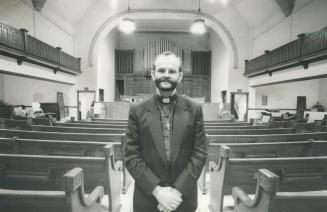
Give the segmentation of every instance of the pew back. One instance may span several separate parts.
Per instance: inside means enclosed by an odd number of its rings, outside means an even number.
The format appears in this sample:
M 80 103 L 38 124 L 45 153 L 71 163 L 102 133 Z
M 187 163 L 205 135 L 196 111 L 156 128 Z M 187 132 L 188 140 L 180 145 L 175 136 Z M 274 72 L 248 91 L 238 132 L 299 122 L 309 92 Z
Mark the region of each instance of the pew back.
M 102 212 L 101 201 L 103 194 L 103 187 L 99 186 L 94 189 L 91 197 L 85 197 L 84 189 L 83 170 L 80 168 L 75 168 L 67 172 L 63 177 L 64 184 L 63 182 L 64 191 L 56 191 L 22 190 L 0 189 L 0 211 L 21 212 L 21 211 L 28 212 L 42 211 L 53 212 L 61 211 L 66 212 Z
M 248 143 L 267 142 L 277 142 L 298 141 L 305 141 L 310 139 L 319 140 L 326 140 L 327 138 L 327 132 L 316 132 L 312 133 L 302 133 L 284 134 L 280 134 L 258 135 L 207 135 L 207 141 L 210 143 Z
M 108 134 L 118 134 L 125 133 L 126 129 L 124 128 L 90 128 L 74 127 L 70 127 L 52 126 L 32 125 L 30 125 L 29 128 L 32 131 L 36 131 L 55 132 L 59 132 L 78 133 L 89 133 Z
M 109 211 L 118 211 L 120 207 L 120 174 L 114 162 L 114 150 L 111 144 L 105 147 L 105 157 L 86 157 L 64 156 L 32 155 L 6 154 L 0 154 L 0 187 L 6 189 L 44 190 L 62 190 L 64 185 L 61 176 L 72 168 L 79 167 L 83 169 L 85 174 L 84 177 L 85 189 L 88 194 L 94 187 L 99 185 L 103 186 L 107 195 L 108 193 L 109 205 Z
M 283 211 L 292 212 L 326 212 L 326 206 L 327 190 L 308 191 L 296 192 L 291 191 L 285 192 L 278 192 L 279 183 L 283 180 L 277 176 L 277 175 L 266 169 L 259 169 L 257 176 L 257 183 L 255 195 L 253 199 L 249 198 L 249 196 L 244 192 L 242 188 L 238 187 L 233 187 L 233 196 L 235 204 L 234 209 L 235 212 L 279 212 Z
M 231 194 L 233 186 L 240 186 L 245 192 L 254 193 L 255 183 L 256 185 L 255 174 L 260 168 L 265 168 L 277 174 L 283 180 L 280 185 L 280 190 L 294 191 L 313 190 L 327 188 L 327 156 L 315 157 L 300 157 L 266 158 L 230 158 L 231 150 L 228 146 L 222 146 L 218 163 L 211 161 L 209 162 L 209 166 L 212 171 L 210 178 L 210 208 L 214 211 L 222 211 L 224 195 Z
M 270 128 L 266 129 L 206 129 L 206 133 L 210 135 L 252 135 L 279 134 L 289 134 L 294 132 L 295 131 L 294 128 Z
M 121 142 L 121 137 L 125 135 L 123 134 L 101 134 L 91 133 L 93 134 L 87 133 L 64 133 L 52 132 L 32 131 L 18 130 L 4 129 L 0 129 L 0 137 L 10 138 L 16 136 L 20 138 L 40 139 L 49 140 L 62 140 L 83 141 L 88 141 L 109 142 Z
M 220 153 L 222 146 L 228 146 L 230 149 L 230 158 L 266 158 L 289 157 L 297 157 L 310 156 L 313 154 L 318 157 L 319 153 L 323 153 L 323 151 L 319 151 L 318 153 L 314 154 L 314 150 L 324 149 L 325 150 L 324 154 L 327 154 L 327 142 L 320 142 L 316 144 L 314 141 L 297 141 L 295 142 L 284 142 L 262 143 L 233 143 L 227 144 L 209 143 L 208 148 L 208 161 L 214 161 L 218 163 L 220 159 Z
M 89 123 L 91 124 L 83 123 L 76 123 L 72 122 L 66 123 L 61 123 L 58 122 L 54 123 L 54 126 L 67 127 L 74 127 L 91 128 L 123 128 L 125 129 L 127 124 L 110 124 L 112 123 L 106 124 L 99 124 Z
M 227 126 L 223 125 L 221 126 L 205 126 L 206 131 L 207 130 L 224 129 L 267 129 L 270 128 L 266 125 L 256 125 L 240 126 Z

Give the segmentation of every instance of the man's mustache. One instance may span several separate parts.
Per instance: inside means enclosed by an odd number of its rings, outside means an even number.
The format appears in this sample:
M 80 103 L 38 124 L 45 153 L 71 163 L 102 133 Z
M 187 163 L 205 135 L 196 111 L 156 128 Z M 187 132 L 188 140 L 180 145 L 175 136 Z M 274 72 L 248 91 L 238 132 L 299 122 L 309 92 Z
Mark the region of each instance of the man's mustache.
M 162 78 L 158 79 L 158 81 L 159 83 L 164 82 L 169 82 L 170 84 L 171 80 L 168 78 Z

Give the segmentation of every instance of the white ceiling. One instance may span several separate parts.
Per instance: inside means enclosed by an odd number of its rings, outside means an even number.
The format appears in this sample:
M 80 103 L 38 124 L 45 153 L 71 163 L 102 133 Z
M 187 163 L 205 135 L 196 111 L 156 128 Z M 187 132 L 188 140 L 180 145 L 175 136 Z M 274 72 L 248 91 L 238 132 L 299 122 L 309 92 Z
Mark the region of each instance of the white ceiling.
M 80 19 L 84 16 L 86 12 L 92 4 L 94 4 L 96 0 L 47 0 L 44 6 L 44 9 L 51 11 L 62 17 L 63 19 L 72 24 L 74 24 L 80 21 Z
M 275 0 L 201 0 L 201 10 L 206 13 L 215 16 L 231 8 L 236 9 L 243 18 L 250 28 L 255 28 L 260 26 L 275 16 L 281 16 L 282 12 Z M 112 7 L 127 8 L 128 0 L 47 0 L 43 9 L 55 13 L 70 24 L 74 24 L 78 23 L 92 5 L 96 4 L 100 1 L 104 1 Z M 197 0 L 130 0 L 130 7 L 133 9 L 170 9 L 193 10 L 197 10 L 199 1 Z M 173 22 L 164 20 L 160 21 L 142 20 L 138 20 L 137 23 L 142 29 L 151 28 L 156 31 L 158 28 L 167 29 L 189 28 L 188 27 L 187 23 L 180 21 Z M 295 6 L 295 10 L 298 10 L 314 0 L 296 0 Z M 226 4 L 222 3 L 225 1 L 229 2 Z

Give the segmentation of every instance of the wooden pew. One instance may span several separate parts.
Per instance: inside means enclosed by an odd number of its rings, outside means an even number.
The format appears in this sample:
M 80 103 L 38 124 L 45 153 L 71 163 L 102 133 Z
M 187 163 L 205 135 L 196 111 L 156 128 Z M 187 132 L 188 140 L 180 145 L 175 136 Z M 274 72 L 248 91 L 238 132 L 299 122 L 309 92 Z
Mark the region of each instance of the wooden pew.
M 74 168 L 63 175 L 63 190 L 50 191 L 48 190 L 43 191 L 37 190 L 22 190 L 0 189 L 0 211 L 21 212 L 21 211 L 28 212 L 43 211 L 52 212 L 56 212 L 60 211 L 65 212 L 102 212 L 101 201 L 104 194 L 104 189 L 102 186 L 98 186 L 86 197 L 84 191 L 83 170 L 80 168 Z
M 246 122 L 234 122 L 230 123 L 204 123 L 205 128 L 206 127 L 213 126 L 251 126 L 251 124 Z
M 327 141 L 327 140 L 324 141 L 320 140 L 316 140 L 315 139 L 314 144 L 312 147 L 310 155 L 313 156 L 318 156 L 327 155 L 326 152 L 327 154 L 327 146 L 326 148 L 325 144 Z
M 20 129 L 27 130 L 28 128 L 28 122 L 26 120 L 22 120 L 6 119 L 0 118 L 0 128 L 7 129 L 5 128 L 12 129 Z
M 119 120 L 105 119 L 96 118 L 96 119 L 91 120 L 93 121 L 73 121 L 73 123 L 86 123 L 90 124 L 88 123 L 104 124 L 127 124 L 128 122 L 128 120 Z
M 52 120 L 50 119 L 31 118 L 19 119 L 6 119 L 0 118 L 0 128 L 17 129 L 22 129 L 27 130 L 29 125 L 37 125 L 52 126 L 53 124 Z
M 295 129 L 293 128 L 270 128 L 266 129 L 206 129 L 206 133 L 209 135 L 256 135 L 277 134 L 290 134 L 295 132 Z
M 298 141 L 305 141 L 310 139 L 319 140 L 327 140 L 327 132 L 314 132 L 312 133 L 301 133 L 285 134 L 281 134 L 259 135 L 207 135 L 207 142 L 212 143 L 249 143 L 268 142 L 277 142 Z
M 203 122 L 208 123 L 234 123 L 232 122 L 236 123 L 240 123 L 237 121 L 235 122 L 234 120 L 230 119 L 223 119 L 219 120 L 208 120 Z
M 22 138 L 38 139 L 51 140 L 62 140 L 83 141 L 88 141 L 109 142 L 121 142 L 121 137 L 125 135 L 123 134 L 99 134 L 91 133 L 93 134 L 87 133 L 66 133 L 50 132 L 34 131 L 18 130 L 4 129 L 0 129 L 0 137 L 9 138 L 17 136 L 17 137 Z
M 91 128 L 126 128 L 127 124 L 110 124 L 112 123 L 106 124 L 96 124 L 92 123 L 88 124 L 84 123 L 75 123 L 71 122 L 63 123 L 58 122 L 54 123 L 54 126 L 69 127 L 74 127 Z
M 296 132 L 310 132 L 314 131 L 314 129 L 316 125 L 316 123 L 301 123 L 291 122 L 290 126 L 296 129 Z
M 72 141 L 50 140 L 26 139 L 22 139 L 15 137 L 11 138 L 0 138 L 0 153 L 7 154 L 17 154 L 40 155 L 72 156 L 87 157 L 105 157 L 106 153 L 104 147 L 108 144 L 105 142 L 79 141 Z M 125 168 L 123 156 L 123 149 L 124 137 L 121 137 L 121 142 L 110 142 L 113 146 L 114 150 L 114 159 L 115 163 L 121 163 L 121 170 L 123 175 L 122 190 L 123 193 L 126 193 L 131 183 L 131 177 Z
M 281 183 L 280 188 L 281 191 L 288 189 L 290 189 L 294 191 L 326 189 L 327 185 L 327 180 L 326 176 L 327 172 L 327 156 L 315 157 L 294 157 L 272 158 L 230 158 L 231 150 L 228 146 L 221 146 L 220 158 L 218 162 L 210 161 L 209 166 L 212 171 L 210 177 L 210 202 L 209 206 L 211 211 L 219 212 L 223 212 L 223 205 L 224 195 L 232 194 L 232 187 L 239 186 L 247 193 L 254 193 L 255 183 L 254 177 L 257 170 L 264 168 L 268 169 L 279 175 L 285 182 L 289 181 L 290 183 L 285 184 Z M 315 182 L 311 182 L 313 178 Z
M 128 120 L 126 119 L 122 119 L 118 120 L 120 119 L 115 119 L 101 118 L 93 118 L 92 121 L 99 121 L 113 123 L 127 123 Z
M 267 125 L 271 128 L 287 128 L 291 126 L 291 122 L 289 121 L 280 121 L 270 120 Z
M 28 129 L 32 131 L 36 131 L 55 132 L 59 132 L 78 133 L 87 133 L 110 134 L 121 134 L 126 132 L 126 129 L 124 128 L 90 128 L 72 127 L 52 126 L 33 125 L 29 125 L 31 126 L 28 126 Z
M 113 121 L 109 122 L 103 121 L 72 121 L 74 122 L 69 122 L 67 123 L 72 123 L 87 124 L 114 124 L 123 125 L 127 125 L 127 122 L 121 121 Z
M 206 131 L 207 130 L 216 129 L 267 129 L 270 128 L 266 125 L 254 125 L 238 126 L 226 126 L 222 125 L 220 126 L 205 126 Z
M 86 142 L 85 145 L 92 141 L 100 142 L 104 142 L 105 144 L 112 143 L 122 143 L 125 134 L 99 134 L 77 133 L 66 133 L 50 132 L 30 131 L 18 130 L 0 129 L 0 137 L 5 138 L 9 138 L 16 137 L 24 139 L 39 139 L 48 140 L 77 141 L 80 143 Z M 125 168 L 125 164 L 123 163 L 122 171 L 123 173 L 123 185 L 122 189 L 124 194 L 127 191 L 131 182 L 131 177 Z M 81 154 L 84 150 L 76 150 L 76 155 Z M 51 151 L 55 154 L 56 150 L 52 149 Z M 121 152 L 120 156 L 123 161 L 123 156 Z M 80 144 L 83 149 L 84 145 Z M 65 150 L 58 151 L 64 152 Z M 46 146 L 45 149 L 49 149 Z
M 327 196 L 327 190 L 307 191 L 295 191 L 279 192 L 279 187 L 283 180 L 277 175 L 270 171 L 266 169 L 259 169 L 257 176 L 257 184 L 255 194 L 253 199 L 248 196 L 240 187 L 233 187 L 233 198 L 235 203 L 234 208 L 234 212 L 310 212 L 325 212 L 327 208 L 326 202 Z M 310 182 L 310 178 L 306 179 Z M 311 180 L 315 181 L 313 177 Z
M 0 138 L 0 153 L 7 154 L 16 154 L 39 155 L 48 155 L 67 156 L 90 157 L 105 157 L 106 153 L 104 147 L 109 144 L 105 142 L 81 141 L 55 140 L 26 139 L 22 139 L 17 137 L 11 138 Z M 115 161 L 122 161 L 122 147 L 121 142 L 110 142 L 113 146 L 115 155 Z
M 206 183 L 206 175 L 208 171 L 208 163 L 211 161 L 219 161 L 221 148 L 223 146 L 228 146 L 230 149 L 230 158 L 243 158 L 274 157 L 300 157 L 312 155 L 316 156 L 327 155 L 327 142 L 321 142 L 315 145 L 314 140 L 308 141 L 284 142 L 258 143 L 229 143 L 222 144 L 216 143 L 209 143 L 208 148 L 208 153 L 207 164 L 204 169 L 199 179 L 198 184 L 202 193 L 205 195 L 208 189 Z M 314 152 L 317 151 L 317 153 Z
M 108 194 L 108 212 L 118 212 L 121 206 L 120 203 L 120 173 L 114 161 L 114 149 L 111 143 L 105 147 L 106 154 L 105 157 L 85 157 L 63 156 L 33 155 L 7 154 L 0 154 L 0 187 L 4 189 L 42 190 L 63 190 L 63 182 L 61 177 L 64 173 L 73 168 L 78 167 L 82 168 L 84 171 L 84 186 L 86 193 L 90 193 L 94 187 L 99 185 L 104 187 L 105 194 Z

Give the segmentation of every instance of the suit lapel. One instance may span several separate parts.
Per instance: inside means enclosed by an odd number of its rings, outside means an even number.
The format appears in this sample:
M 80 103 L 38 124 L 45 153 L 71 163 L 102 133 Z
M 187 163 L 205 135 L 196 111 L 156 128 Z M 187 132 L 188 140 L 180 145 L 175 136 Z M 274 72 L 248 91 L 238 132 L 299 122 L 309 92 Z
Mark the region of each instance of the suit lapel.
M 157 103 L 155 95 L 150 102 L 147 107 L 147 113 L 148 111 L 147 118 L 147 124 L 150 130 L 153 140 L 158 151 L 164 163 L 167 163 L 167 160 L 163 138 L 163 132 L 161 122 L 160 112 L 157 106 Z
M 177 101 L 175 110 L 173 118 L 173 135 L 171 144 L 172 154 L 172 163 L 174 163 L 180 150 L 183 137 L 187 123 L 188 119 L 188 116 L 187 109 L 182 99 L 178 96 L 177 97 Z

